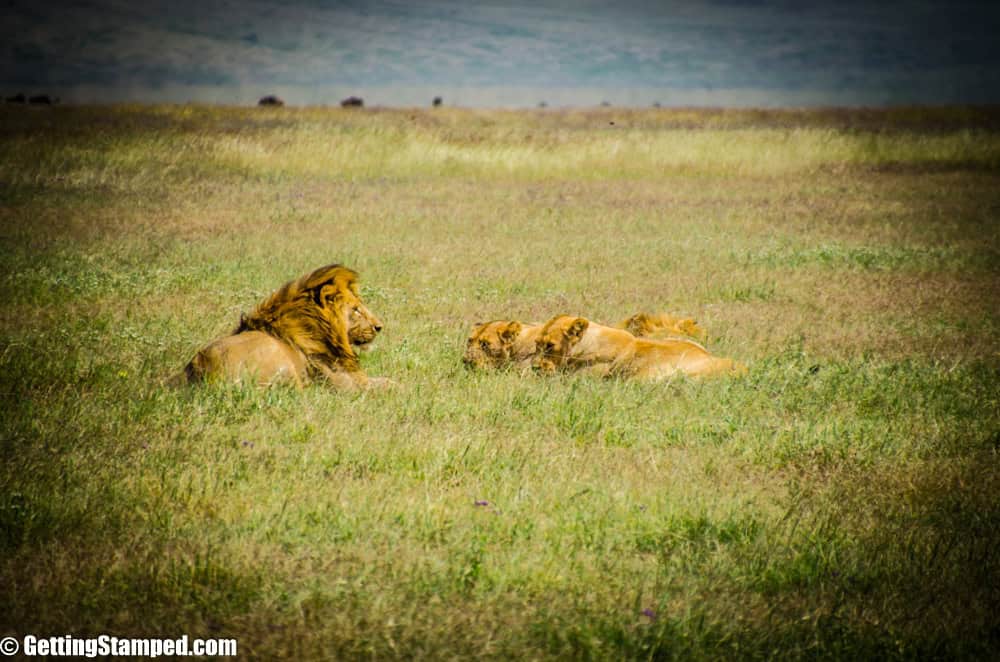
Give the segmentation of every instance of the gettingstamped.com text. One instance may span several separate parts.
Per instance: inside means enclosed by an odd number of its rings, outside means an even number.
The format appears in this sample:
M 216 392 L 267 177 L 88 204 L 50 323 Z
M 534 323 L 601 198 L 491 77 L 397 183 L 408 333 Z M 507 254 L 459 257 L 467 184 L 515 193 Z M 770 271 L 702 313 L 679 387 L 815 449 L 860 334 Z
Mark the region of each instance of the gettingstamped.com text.
M 237 641 L 233 639 L 189 639 L 187 635 L 174 639 L 165 638 L 155 639 L 127 638 L 104 635 L 88 638 L 70 636 L 42 637 L 27 635 L 22 638 L 6 637 L 0 640 L 0 655 L 11 656 L 21 653 L 26 656 L 42 656 L 55 657 L 66 656 L 91 658 L 102 657 L 185 657 L 189 656 L 208 657 L 235 657 L 237 653 Z

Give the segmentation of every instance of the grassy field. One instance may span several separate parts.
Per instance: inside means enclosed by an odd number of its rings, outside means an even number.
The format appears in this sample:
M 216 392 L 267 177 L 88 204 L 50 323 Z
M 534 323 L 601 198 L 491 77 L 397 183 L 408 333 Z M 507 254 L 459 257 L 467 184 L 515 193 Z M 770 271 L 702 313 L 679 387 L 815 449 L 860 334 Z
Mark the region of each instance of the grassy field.
M 0 454 L 0 635 L 235 636 L 242 656 L 319 658 L 980 659 L 1000 653 L 1000 112 L 987 109 L 756 111 L 524 111 L 277 109 L 138 107 L 0 108 Z M 344 394 L 322 389 L 162 388 L 202 344 L 233 329 L 241 313 L 288 279 L 335 260 L 360 271 L 364 297 L 386 328 L 361 365 L 402 384 L 391 392 Z M 610 323 L 639 310 L 685 313 L 707 327 L 709 349 L 749 365 L 745 378 L 653 384 L 469 372 L 460 361 L 465 335 L 474 322 L 505 317 L 535 321 L 570 312 Z

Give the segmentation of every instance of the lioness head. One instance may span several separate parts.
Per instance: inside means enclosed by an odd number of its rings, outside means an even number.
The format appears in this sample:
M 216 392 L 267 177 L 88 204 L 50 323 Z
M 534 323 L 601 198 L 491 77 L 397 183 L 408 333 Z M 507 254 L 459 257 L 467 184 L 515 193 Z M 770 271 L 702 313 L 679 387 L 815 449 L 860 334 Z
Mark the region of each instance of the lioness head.
M 706 335 L 704 330 L 694 319 L 688 318 L 677 321 L 677 328 L 687 336 L 698 339 L 704 339 L 705 335 Z
M 702 339 L 706 335 L 704 330 L 693 318 L 676 318 L 666 315 L 651 315 L 647 313 L 639 313 L 628 318 L 619 326 L 637 337 L 648 337 L 662 334 L 662 332 L 683 334 L 696 339 Z
M 569 353 L 572 348 L 580 339 L 589 326 L 589 322 L 585 318 L 570 316 L 557 316 L 545 324 L 536 341 L 536 354 L 531 366 L 538 371 L 547 373 L 552 372 L 565 365 Z
M 514 344 L 523 327 L 519 321 L 500 320 L 478 324 L 474 327 L 469 335 L 463 360 L 468 367 L 479 368 L 494 368 L 504 366 L 510 359 Z

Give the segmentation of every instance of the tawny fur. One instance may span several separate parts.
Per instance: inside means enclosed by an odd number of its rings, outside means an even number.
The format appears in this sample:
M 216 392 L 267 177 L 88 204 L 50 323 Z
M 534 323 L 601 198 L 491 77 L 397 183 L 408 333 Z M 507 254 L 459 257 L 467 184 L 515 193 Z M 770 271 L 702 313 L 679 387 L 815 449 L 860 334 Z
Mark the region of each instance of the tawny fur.
M 509 366 L 525 369 L 530 367 L 536 352 L 536 340 L 543 325 L 523 323 L 515 320 L 496 320 L 478 324 L 472 329 L 467 339 L 463 360 L 467 366 L 481 369 L 498 368 Z M 692 319 L 678 317 L 663 313 L 659 314 L 638 313 L 618 323 L 617 328 L 624 329 L 637 336 L 670 337 L 678 335 L 704 337 L 704 330 Z
M 308 382 L 308 365 L 304 355 L 284 342 L 261 331 L 246 331 L 218 339 L 199 351 L 187 366 L 184 374 L 188 383 L 209 380 L 223 380 L 239 384 L 246 383 L 267 386 L 284 383 L 300 387 Z
M 700 340 L 704 340 L 706 335 L 705 331 L 693 318 L 683 318 L 665 313 L 654 314 L 644 313 L 638 313 L 618 323 L 616 327 L 627 331 L 636 337 L 659 338 L 666 338 L 680 336 L 686 336 Z
M 535 353 L 537 335 L 543 325 L 537 324 L 528 324 L 512 320 L 498 320 L 475 325 L 468 338 L 463 359 L 467 366 L 483 369 L 510 366 L 525 369 L 529 368 Z
M 557 316 L 544 325 L 536 340 L 537 347 L 533 367 L 542 372 L 553 372 L 557 370 L 577 371 L 582 370 L 598 375 L 653 380 L 668 378 L 679 373 L 694 377 L 745 372 L 745 367 L 731 359 L 714 357 L 701 345 L 693 341 L 684 339 L 652 340 L 635 337 L 625 330 L 600 325 L 580 317 Z
M 362 371 L 352 344 L 352 338 L 360 344 L 370 342 L 381 327 L 381 323 L 367 309 L 358 296 L 357 275 L 353 270 L 334 264 L 320 268 L 282 286 L 241 320 L 233 335 L 217 340 L 199 352 L 184 370 L 188 382 L 220 378 L 239 382 L 243 375 L 253 375 L 257 383 L 269 384 L 278 381 L 289 381 L 300 385 L 312 379 L 319 379 L 337 387 L 350 388 L 369 386 L 369 379 Z M 375 380 L 381 386 L 387 380 Z

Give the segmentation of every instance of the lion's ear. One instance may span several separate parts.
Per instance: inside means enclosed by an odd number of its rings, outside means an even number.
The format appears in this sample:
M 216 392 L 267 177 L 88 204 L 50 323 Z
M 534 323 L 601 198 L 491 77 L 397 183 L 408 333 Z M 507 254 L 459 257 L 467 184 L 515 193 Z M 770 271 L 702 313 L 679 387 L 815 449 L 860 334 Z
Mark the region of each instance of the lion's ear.
M 513 342 L 523 329 L 521 322 L 513 321 L 501 330 L 500 335 L 501 339 L 506 342 Z
M 579 339 L 589 326 L 589 321 L 584 318 L 576 318 L 569 326 L 567 330 L 567 335 L 572 338 Z
M 338 298 L 340 294 L 339 288 L 332 284 L 324 284 L 316 293 L 317 304 L 321 306 L 332 305 Z
M 619 327 L 637 336 L 642 334 L 644 322 L 646 317 L 646 313 L 637 313 L 626 319 Z

